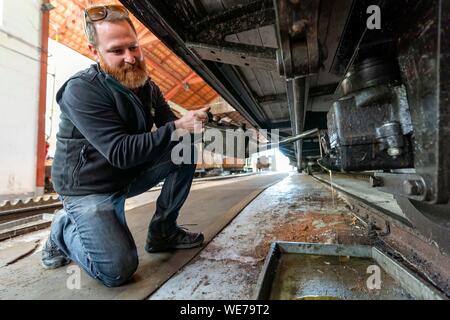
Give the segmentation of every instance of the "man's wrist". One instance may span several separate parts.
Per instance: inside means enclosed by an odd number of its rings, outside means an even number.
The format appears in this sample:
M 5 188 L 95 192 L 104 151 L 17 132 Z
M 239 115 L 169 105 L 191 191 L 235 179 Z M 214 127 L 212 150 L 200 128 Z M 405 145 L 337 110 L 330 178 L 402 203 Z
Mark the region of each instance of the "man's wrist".
M 175 129 L 181 129 L 182 127 L 182 125 L 180 119 L 174 121 Z

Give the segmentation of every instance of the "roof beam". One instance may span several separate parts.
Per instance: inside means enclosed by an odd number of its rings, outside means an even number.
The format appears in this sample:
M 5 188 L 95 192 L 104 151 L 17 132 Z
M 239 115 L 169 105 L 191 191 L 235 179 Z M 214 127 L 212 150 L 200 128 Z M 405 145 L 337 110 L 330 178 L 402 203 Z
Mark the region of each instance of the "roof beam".
M 166 77 L 170 79 L 170 81 L 174 82 L 175 83 L 179 83 L 181 80 L 172 75 L 172 74 L 161 65 L 157 63 L 151 59 L 147 57 L 146 62 L 149 65 L 154 69 L 161 73 Z
M 189 83 L 190 80 L 196 78 L 194 77 L 198 77 L 196 73 L 195 72 L 191 72 L 185 79 L 180 82 L 169 91 L 165 96 L 165 97 L 167 100 L 171 100 L 174 96 L 176 96 L 181 89 L 183 89 L 184 85 L 188 83 Z
M 218 95 L 217 94 L 209 100 L 208 99 L 206 104 L 210 104 L 211 103 L 216 99 L 217 99 Z
M 159 40 L 156 36 L 151 33 L 148 32 L 148 33 L 144 35 L 141 39 L 139 44 L 143 47 L 154 44 L 154 43 L 159 42 Z
M 201 99 L 204 103 L 201 105 L 195 107 L 199 107 L 206 106 L 209 104 L 215 99 L 216 99 L 218 95 L 216 93 L 210 100 L 206 100 L 203 96 L 198 94 L 198 93 L 193 91 L 193 97 L 194 95 Z M 192 98 L 192 96 L 189 97 L 180 103 L 181 104 L 185 104 L 188 100 Z M 205 86 L 207 85 L 205 82 Z
M 65 32 L 69 27 L 69 21 L 72 20 L 76 19 L 75 17 L 77 16 L 77 12 L 74 12 L 75 7 L 72 7 L 69 14 L 66 16 L 64 22 L 62 23 L 61 24 L 59 29 L 57 29 L 57 36 L 64 34 Z M 81 0 L 72 0 L 72 1 L 76 6 L 78 9 L 82 11 L 87 7 L 85 1 Z

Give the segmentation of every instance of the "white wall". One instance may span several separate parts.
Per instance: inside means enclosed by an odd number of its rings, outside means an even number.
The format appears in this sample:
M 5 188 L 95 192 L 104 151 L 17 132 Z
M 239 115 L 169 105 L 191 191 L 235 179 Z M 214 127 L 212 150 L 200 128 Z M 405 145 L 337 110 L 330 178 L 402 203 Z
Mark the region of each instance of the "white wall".
M 39 91 L 40 51 L 41 21 L 40 0 L 0 0 L 0 114 L 0 199 L 10 196 L 25 195 L 34 195 L 36 190 L 37 123 Z
M 4 0 L 0 0 L 0 27 L 2 27 L 3 23 L 3 16 Z
M 46 124 L 46 134 L 49 138 L 49 142 L 50 146 L 48 155 L 52 157 L 54 156 L 56 144 L 56 134 L 58 130 L 60 111 L 59 107 L 55 100 L 57 91 L 70 77 L 79 71 L 88 68 L 91 64 L 95 63 L 93 60 L 89 59 L 77 52 L 49 38 L 48 80 L 47 85 Z

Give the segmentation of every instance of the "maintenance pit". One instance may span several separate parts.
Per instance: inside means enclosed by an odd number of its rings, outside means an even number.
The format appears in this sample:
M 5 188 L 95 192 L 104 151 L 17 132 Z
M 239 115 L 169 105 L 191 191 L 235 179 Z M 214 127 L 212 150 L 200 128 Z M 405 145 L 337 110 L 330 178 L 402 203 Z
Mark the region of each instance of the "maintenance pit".
M 371 290 L 367 288 L 367 270 L 375 263 L 372 259 L 357 258 L 346 256 L 329 257 L 314 255 L 305 256 L 297 255 L 284 255 L 280 259 L 269 300 L 308 300 L 312 299 L 321 300 L 346 300 L 350 299 L 355 300 L 408 300 L 413 298 L 406 290 L 382 269 L 379 277 L 383 280 L 383 286 L 376 290 Z
M 424 299 L 439 299 L 443 298 L 438 292 L 394 260 L 386 255 L 375 247 L 360 245 L 336 245 L 287 242 L 273 242 L 259 279 L 255 299 L 284 300 L 401 300 Z

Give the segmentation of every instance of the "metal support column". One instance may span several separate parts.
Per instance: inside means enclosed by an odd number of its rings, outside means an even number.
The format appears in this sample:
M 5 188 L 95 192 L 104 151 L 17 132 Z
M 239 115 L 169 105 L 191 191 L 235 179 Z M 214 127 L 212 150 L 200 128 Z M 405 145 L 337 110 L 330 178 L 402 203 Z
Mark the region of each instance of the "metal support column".
M 289 107 L 291 119 L 292 127 L 292 135 L 295 136 L 302 133 L 304 129 L 304 125 L 306 110 L 306 87 L 307 83 L 305 78 L 295 78 L 297 79 L 289 80 L 287 84 Z M 297 167 L 299 172 L 301 171 L 302 149 L 302 140 L 298 140 L 300 141 L 295 142 L 295 146 L 297 162 Z

